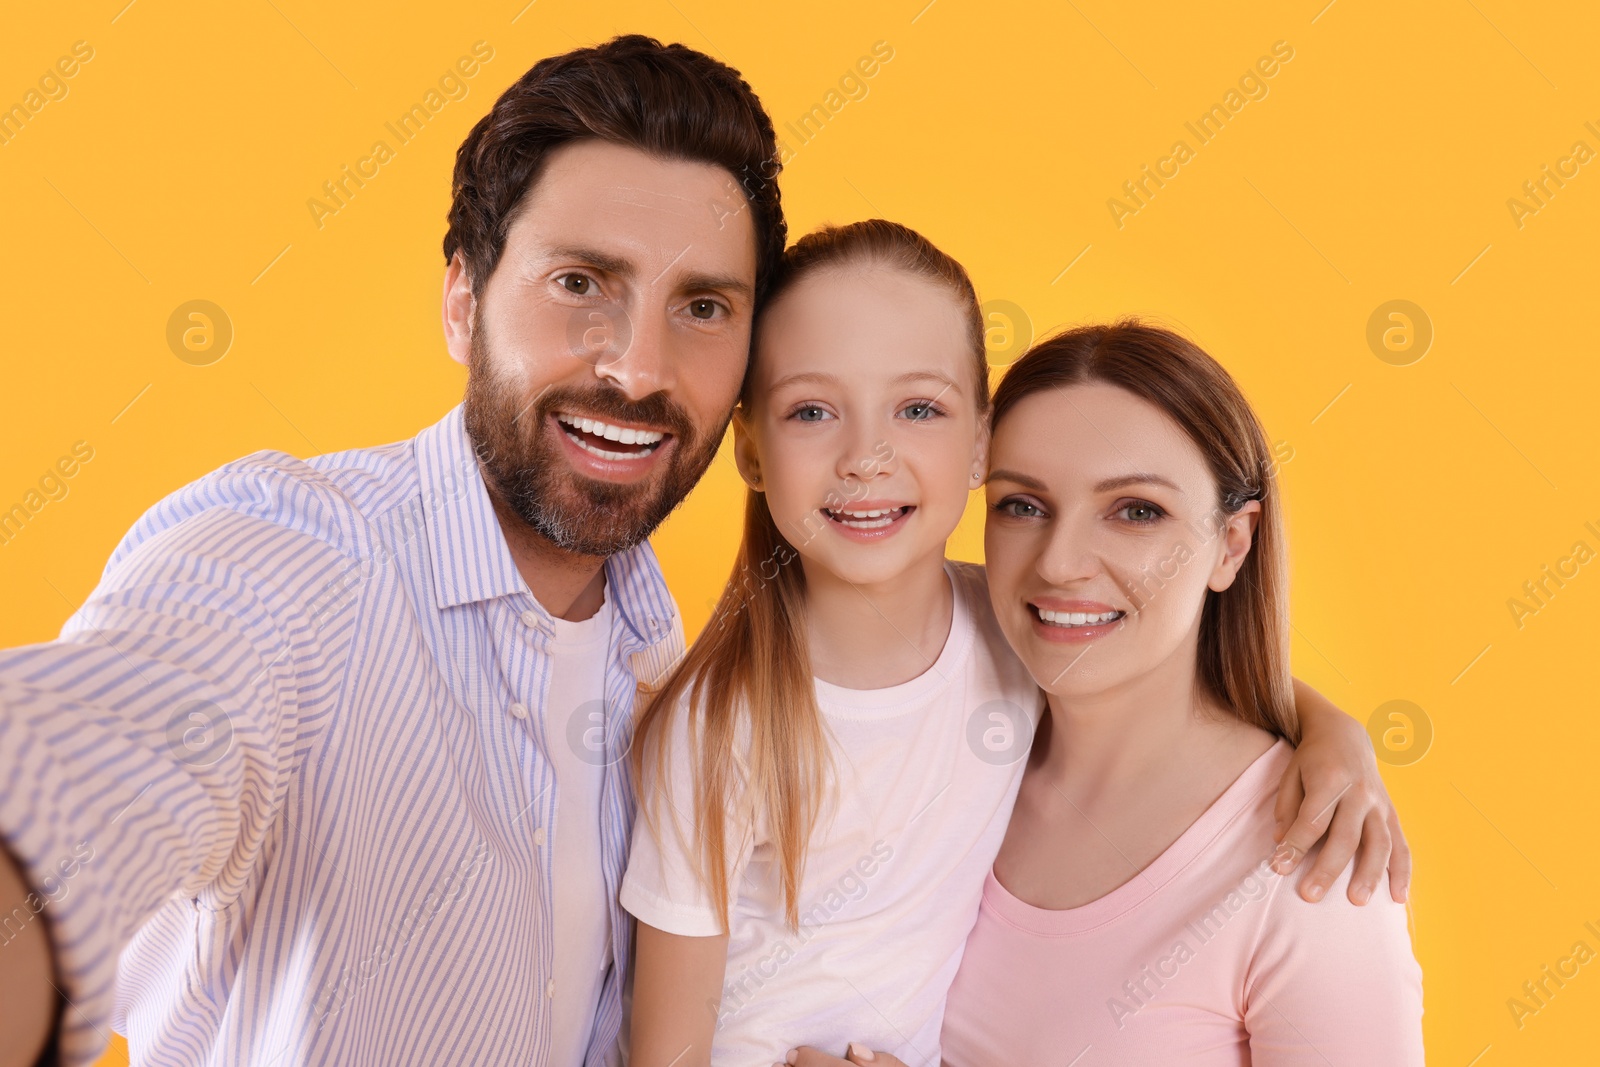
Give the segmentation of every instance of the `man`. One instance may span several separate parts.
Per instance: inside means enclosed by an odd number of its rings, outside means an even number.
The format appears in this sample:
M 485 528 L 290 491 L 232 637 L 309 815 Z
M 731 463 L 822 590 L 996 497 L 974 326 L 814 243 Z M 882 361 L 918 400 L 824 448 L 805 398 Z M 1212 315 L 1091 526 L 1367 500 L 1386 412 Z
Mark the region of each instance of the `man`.
M 306 460 L 262 452 L 226 466 L 157 504 L 117 547 L 99 585 L 56 642 L 0 652 L 0 1063 L 31 1064 L 48 1041 L 68 1063 L 92 1060 L 113 1028 L 128 1035 L 135 1062 L 262 1065 L 475 1064 L 600 1065 L 616 1058 L 632 926 L 616 902 L 635 810 L 626 764 L 634 702 L 682 653 L 681 623 L 646 540 L 711 463 L 743 377 L 753 314 L 785 247 L 775 136 L 758 100 L 734 70 L 686 48 L 632 36 L 541 61 L 502 96 L 457 152 L 442 317 L 449 353 L 470 368 L 465 403 L 410 441 Z M 1325 885 L 1352 855 L 1363 818 L 1391 815 L 1374 771 L 1363 780 L 1307 773 L 1306 814 L 1289 835 L 1303 851 L 1338 816 L 1318 867 Z M 1365 837 L 1363 852 L 1388 857 L 1387 834 Z
M 445 254 L 444 328 L 450 354 L 470 368 L 466 403 L 411 441 L 308 460 L 263 452 L 231 464 L 159 503 L 119 545 L 99 586 L 56 643 L 0 652 L 0 828 L 33 893 L 4 927 L 3 969 L 21 988 L 0 1025 L 47 1031 L 49 985 L 21 982 L 22 963 L 49 931 L 61 993 L 60 1054 L 73 1063 L 93 1058 L 112 1026 L 127 1034 L 137 1063 L 594 1064 L 615 1053 L 631 927 L 615 902 L 634 816 L 625 758 L 634 694 L 681 654 L 681 624 L 645 538 L 685 496 L 714 458 L 745 370 L 754 305 L 785 245 L 774 134 L 760 103 L 736 72 L 702 54 L 635 36 L 541 61 L 502 96 L 458 151 Z M 21 1032 L 0 1047 L 31 1063 L 38 1041 Z

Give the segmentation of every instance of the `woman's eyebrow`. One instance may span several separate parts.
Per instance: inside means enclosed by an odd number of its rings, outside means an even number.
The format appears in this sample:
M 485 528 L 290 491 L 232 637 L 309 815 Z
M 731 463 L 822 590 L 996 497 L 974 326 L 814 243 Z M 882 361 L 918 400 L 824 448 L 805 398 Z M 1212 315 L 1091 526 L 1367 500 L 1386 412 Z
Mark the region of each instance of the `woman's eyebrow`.
M 1180 495 L 1185 495 L 1178 486 L 1163 476 L 1152 473 L 1140 472 L 1102 480 L 1094 486 L 1096 493 L 1104 493 L 1134 485 L 1160 485 Z
M 1001 469 L 991 471 L 987 479 L 991 483 L 998 481 L 1008 481 L 1039 492 L 1047 491 L 1047 487 L 1044 482 L 1025 474 L 1008 470 Z

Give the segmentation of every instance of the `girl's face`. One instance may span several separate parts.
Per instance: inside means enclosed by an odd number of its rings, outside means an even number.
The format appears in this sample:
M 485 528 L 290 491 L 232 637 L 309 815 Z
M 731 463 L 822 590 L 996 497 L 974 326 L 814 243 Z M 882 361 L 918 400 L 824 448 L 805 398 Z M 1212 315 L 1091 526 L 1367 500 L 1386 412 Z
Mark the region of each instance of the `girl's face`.
M 987 492 L 986 560 L 991 597 L 1002 629 L 1042 689 L 1062 697 L 1089 697 L 1162 672 L 1170 679 L 1193 678 L 1201 613 L 1207 589 L 1226 590 L 1246 557 L 1260 503 L 1252 500 L 1231 516 L 1220 512 L 1215 482 L 1199 450 L 1184 430 L 1154 405 L 1116 386 L 1095 382 L 1032 394 L 1009 410 L 994 436 Z
M 936 282 L 890 268 L 848 265 L 821 269 L 795 283 L 765 315 L 757 340 L 749 407 L 735 414 L 736 456 L 744 480 L 764 493 L 776 524 L 806 562 L 857 585 L 874 585 L 894 579 L 918 561 L 943 550 L 985 468 L 985 442 L 975 394 L 974 356 L 965 343 L 969 332 L 955 297 Z

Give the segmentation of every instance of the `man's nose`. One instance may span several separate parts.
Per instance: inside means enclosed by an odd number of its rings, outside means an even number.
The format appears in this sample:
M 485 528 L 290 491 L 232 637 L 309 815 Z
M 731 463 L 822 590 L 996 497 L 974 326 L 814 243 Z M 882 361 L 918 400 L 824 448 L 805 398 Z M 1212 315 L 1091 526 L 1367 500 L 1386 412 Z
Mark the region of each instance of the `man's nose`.
M 635 313 L 627 315 L 618 325 L 613 349 L 596 363 L 596 376 L 614 382 L 630 400 L 639 400 L 653 393 L 670 390 L 676 381 L 676 357 L 671 336 L 663 317 Z

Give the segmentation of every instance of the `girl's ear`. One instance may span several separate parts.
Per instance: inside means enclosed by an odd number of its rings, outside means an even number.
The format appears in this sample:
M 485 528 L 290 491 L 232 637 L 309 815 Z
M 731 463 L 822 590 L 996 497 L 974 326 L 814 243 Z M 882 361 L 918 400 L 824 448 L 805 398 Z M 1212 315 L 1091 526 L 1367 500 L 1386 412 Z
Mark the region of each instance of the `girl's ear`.
M 1253 543 L 1253 533 L 1260 517 L 1261 505 L 1260 500 L 1249 500 L 1237 511 L 1225 517 L 1221 528 L 1223 553 L 1208 580 L 1208 588 L 1220 592 L 1231 586 Z
M 762 479 L 758 449 L 747 423 L 747 414 L 742 405 L 735 408 L 732 419 L 734 438 L 733 452 L 735 463 L 741 477 L 750 488 L 757 491 L 762 491 Z
M 969 489 L 979 488 L 985 480 L 987 475 L 989 450 L 991 441 L 990 423 L 988 417 L 980 415 L 977 439 L 975 445 L 972 467 L 969 480 Z

